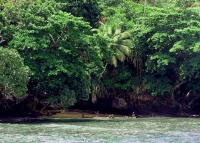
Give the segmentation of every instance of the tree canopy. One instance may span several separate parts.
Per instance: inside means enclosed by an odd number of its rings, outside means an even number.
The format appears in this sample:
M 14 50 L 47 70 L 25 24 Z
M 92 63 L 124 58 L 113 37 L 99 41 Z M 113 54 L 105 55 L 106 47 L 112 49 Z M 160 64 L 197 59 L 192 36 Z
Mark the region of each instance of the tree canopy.
M 113 97 L 123 94 L 127 97 L 138 96 L 142 94 L 160 97 L 167 100 L 168 104 L 181 107 L 186 106 L 195 102 L 200 98 L 200 29 L 200 15 L 199 4 L 197 0 L 117 0 L 44 0 L 0 0 L 0 47 L 1 68 L 0 83 L 1 86 L 9 85 L 14 96 L 23 97 L 27 93 L 46 100 L 50 103 L 66 108 L 81 100 L 87 100 L 94 96 L 100 95 Z M 28 79 L 29 68 L 32 73 Z M 155 101 L 161 105 L 163 101 Z M 192 98 L 187 98 L 190 93 Z M 3 95 L 2 89 L 0 95 Z

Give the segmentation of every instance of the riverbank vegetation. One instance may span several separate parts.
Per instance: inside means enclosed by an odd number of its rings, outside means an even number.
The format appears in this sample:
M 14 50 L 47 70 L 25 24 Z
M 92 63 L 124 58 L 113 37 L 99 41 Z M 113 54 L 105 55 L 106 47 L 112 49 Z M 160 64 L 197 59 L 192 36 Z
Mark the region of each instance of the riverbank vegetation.
M 140 113 L 153 111 L 154 112 L 170 111 L 179 112 L 200 112 L 200 3 L 196 0 L 77 0 L 79 1 L 68 0 L 0 0 L 0 100 L 1 112 L 13 113 L 17 110 L 32 112 L 41 112 L 47 109 L 66 109 L 74 105 L 78 106 L 87 101 L 87 104 L 93 104 L 88 108 L 93 108 L 104 111 L 114 108 L 120 110 Z

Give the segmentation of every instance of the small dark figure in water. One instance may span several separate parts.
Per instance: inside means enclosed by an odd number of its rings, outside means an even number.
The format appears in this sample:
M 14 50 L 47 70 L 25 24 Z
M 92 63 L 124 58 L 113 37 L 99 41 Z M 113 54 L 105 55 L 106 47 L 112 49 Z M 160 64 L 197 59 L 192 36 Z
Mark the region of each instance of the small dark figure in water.
M 112 115 L 108 115 L 108 118 L 114 118 L 114 114 L 110 114 Z
M 135 113 L 133 111 L 131 117 L 136 117 Z

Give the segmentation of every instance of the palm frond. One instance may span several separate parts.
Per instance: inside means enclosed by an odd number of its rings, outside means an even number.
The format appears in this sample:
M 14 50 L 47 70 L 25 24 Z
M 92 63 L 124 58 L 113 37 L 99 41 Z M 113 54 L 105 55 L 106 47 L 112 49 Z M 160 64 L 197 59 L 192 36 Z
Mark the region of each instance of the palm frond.
M 126 57 L 123 52 L 119 51 L 121 50 L 116 49 L 116 56 L 119 61 L 124 62 L 125 61 L 125 57 Z
M 128 46 L 122 45 L 120 45 L 119 48 L 119 50 L 127 56 L 130 56 L 131 52 L 131 50 Z
M 131 37 L 131 33 L 128 31 L 124 31 L 126 32 L 121 33 L 119 40 L 123 40 L 127 39 Z
M 117 60 L 115 56 L 113 56 L 112 59 L 112 63 L 116 68 L 117 66 Z
M 113 34 L 113 28 L 110 26 L 107 27 L 107 32 L 109 36 L 112 36 Z
M 124 40 L 123 41 L 122 39 L 121 44 L 128 47 L 132 49 L 133 45 L 133 44 L 132 40 L 128 39 Z
M 114 36 L 115 35 L 119 35 L 122 31 L 121 27 L 117 27 L 115 30 Z

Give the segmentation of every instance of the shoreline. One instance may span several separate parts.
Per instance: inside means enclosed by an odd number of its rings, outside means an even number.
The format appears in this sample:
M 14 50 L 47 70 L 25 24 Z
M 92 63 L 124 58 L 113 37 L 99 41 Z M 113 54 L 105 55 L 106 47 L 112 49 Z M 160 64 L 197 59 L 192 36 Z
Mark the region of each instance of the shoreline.
M 0 117 L 0 123 L 32 123 L 43 122 L 47 122 L 51 120 L 58 119 L 58 120 L 67 119 L 65 120 L 70 119 L 78 120 L 85 119 L 119 119 L 144 118 L 200 118 L 200 115 L 192 114 L 178 114 L 174 115 L 170 114 L 156 114 L 142 115 L 128 116 L 116 114 L 103 114 L 101 113 L 97 114 L 85 112 L 75 112 L 69 111 L 71 112 L 65 112 L 57 113 L 52 115 L 48 115 L 36 116 L 35 117 L 31 116 L 26 116 L 22 117 L 18 116 L 14 116 Z

